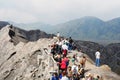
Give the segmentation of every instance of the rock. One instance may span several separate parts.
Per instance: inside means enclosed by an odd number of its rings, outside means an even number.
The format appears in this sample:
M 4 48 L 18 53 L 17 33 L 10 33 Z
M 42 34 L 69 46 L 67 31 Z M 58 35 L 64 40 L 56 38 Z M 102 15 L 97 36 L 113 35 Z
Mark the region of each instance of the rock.
M 108 44 L 110 45 L 106 46 L 106 50 L 107 54 L 105 61 L 107 65 L 108 64 L 114 72 L 118 73 L 119 75 L 120 73 L 120 43 L 116 43 L 112 44 Z
M 22 42 L 21 41 L 15 46 L 12 42 L 8 41 L 10 40 L 9 34 L 8 36 L 9 27 L 8 29 L 9 26 L 7 26 L 3 28 L 0 31 L 0 36 L 1 34 L 0 41 L 0 80 L 18 80 L 16 79 L 21 80 L 19 79 L 24 80 L 33 80 L 44 79 L 48 79 L 50 76 L 49 71 L 54 69 L 51 69 L 49 63 L 49 58 L 44 49 L 44 48 L 48 48 L 48 44 L 54 43 L 53 42 L 53 41 L 49 39 L 43 38 L 44 39 L 40 39 L 37 41 L 31 42 L 29 41 L 28 43 Z M 37 56 L 40 55 L 39 59 L 41 60 L 40 64 L 38 66 L 37 61 Z M 37 77 L 40 76 L 41 76 L 41 78 Z
M 38 30 L 32 30 L 28 31 L 15 27 L 12 25 L 11 26 L 12 26 L 12 30 L 15 34 L 12 39 L 9 40 L 15 44 L 13 45 L 16 45 L 20 42 L 28 43 L 26 42 L 30 41 L 36 41 L 41 38 L 51 38 L 55 35 L 51 34 L 48 34 L 42 31 Z M 11 25 L 7 25 L 9 26 Z

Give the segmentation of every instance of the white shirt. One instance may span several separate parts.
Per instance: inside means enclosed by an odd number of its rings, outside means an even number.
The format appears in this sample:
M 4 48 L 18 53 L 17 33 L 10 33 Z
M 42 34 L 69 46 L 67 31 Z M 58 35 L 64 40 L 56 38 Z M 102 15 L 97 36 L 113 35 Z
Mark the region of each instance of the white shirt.
M 100 59 L 100 52 L 98 51 L 95 53 L 96 59 Z
M 78 66 L 74 65 L 72 66 L 72 70 L 74 73 L 74 69 L 76 74 L 78 73 Z
M 68 50 L 68 47 L 65 43 L 63 46 L 62 44 L 62 49 L 65 50 L 65 49 Z
M 64 39 L 65 43 L 69 43 L 69 41 L 65 39 L 65 41 Z
M 69 80 L 68 77 L 64 76 L 63 76 L 61 80 Z

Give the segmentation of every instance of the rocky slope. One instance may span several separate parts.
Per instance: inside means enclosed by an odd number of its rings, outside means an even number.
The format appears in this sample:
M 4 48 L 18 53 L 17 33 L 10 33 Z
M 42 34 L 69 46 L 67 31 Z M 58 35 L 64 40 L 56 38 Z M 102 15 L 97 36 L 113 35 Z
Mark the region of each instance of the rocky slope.
M 75 41 L 75 46 L 76 44 L 77 48 L 82 50 L 82 52 L 86 53 L 94 62 L 95 60 L 95 53 L 98 49 L 101 53 L 101 64 L 106 64 L 110 66 L 112 70 L 113 71 L 119 74 L 120 74 L 120 43 L 113 43 L 106 46 L 101 45 L 97 43 L 88 41 Z
M 86 68 L 86 72 L 87 70 L 86 74 L 89 73 L 93 74 L 94 76 L 98 75 L 103 78 L 100 79 L 107 80 L 119 80 L 120 78 L 120 76 L 115 74 L 115 73 L 111 71 L 110 67 L 106 65 L 103 65 L 98 68 L 99 67 L 94 66 L 94 64 L 91 64 L 88 60 L 87 62 L 86 65 L 87 63 Z
M 57 70 L 57 68 L 56 64 L 52 58 L 46 53 L 48 53 L 50 49 L 49 49 L 48 45 L 53 43 L 56 40 L 52 39 L 43 38 L 36 41 L 30 42 L 32 41 L 25 42 L 20 40 L 19 43 L 18 42 L 15 46 L 12 42 L 8 41 L 10 40 L 8 33 L 9 30 L 8 25 L 0 30 L 0 80 L 48 80 L 48 79 L 50 76 L 50 72 L 56 70 Z M 98 68 L 94 66 L 94 63 L 90 58 L 94 56 L 93 54 L 93 56 L 87 57 L 87 61 L 86 68 L 87 72 L 86 74 L 90 72 L 90 73 L 97 74 L 101 75 L 103 78 L 103 80 L 120 80 L 120 77 L 118 75 L 111 71 L 111 69 L 106 65 L 102 65 L 102 66 Z M 94 43 L 89 43 L 91 42 L 86 43 L 81 42 L 79 46 L 79 48 L 81 44 L 82 46 L 80 47 L 84 50 L 82 51 L 88 51 L 89 49 L 94 47 L 95 48 L 90 50 L 92 50 L 94 51 L 99 48 L 103 48 L 101 47 L 103 46 L 99 47 L 99 44 L 94 45 Z M 73 50 L 71 54 L 76 53 L 78 52 Z M 90 54 L 91 53 L 85 52 L 89 56 Z M 45 49 L 46 47 L 48 50 L 48 51 Z
M 13 39 L 12 39 L 15 45 L 19 43 L 21 41 L 27 43 L 25 42 L 32 41 L 36 41 L 40 38 L 51 38 L 55 35 L 51 34 L 48 34 L 42 31 L 38 30 L 32 30 L 28 31 L 18 28 L 14 26 L 12 26 L 13 28 L 12 29 L 14 33 L 15 31 L 15 35 L 13 37 Z
M 110 45 L 106 46 L 106 48 L 105 48 L 107 53 L 106 57 L 105 61 L 106 59 L 105 63 L 106 63 L 110 66 L 112 70 L 119 74 L 120 74 L 120 43 L 115 43 L 113 44 L 108 44 Z
M 43 79 L 48 80 L 48 79 L 50 76 L 49 71 L 52 70 L 49 64 L 49 63 L 52 64 L 52 62 L 49 62 L 50 56 L 49 58 L 47 53 L 46 55 L 46 52 L 44 48 L 47 48 L 49 43 L 50 43 L 53 41 L 49 39 L 39 39 L 38 41 L 32 42 L 29 41 L 28 43 L 19 42 L 16 46 L 14 45 L 12 44 L 14 43 L 9 42 L 10 38 L 8 34 L 9 29 L 8 26 L 3 28 L 0 31 L 0 37 L 1 35 L 0 40 L 0 80 L 45 80 Z M 40 61 L 38 65 L 37 61 L 38 63 L 38 54 L 39 56 L 39 61 Z M 53 64 L 54 66 L 54 63 Z

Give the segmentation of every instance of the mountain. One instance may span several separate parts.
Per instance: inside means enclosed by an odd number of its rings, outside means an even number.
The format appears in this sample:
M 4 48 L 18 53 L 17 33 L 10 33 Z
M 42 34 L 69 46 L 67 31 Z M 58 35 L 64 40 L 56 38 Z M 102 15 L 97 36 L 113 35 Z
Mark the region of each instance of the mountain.
M 8 36 L 9 29 L 9 25 L 0 30 L 0 36 L 1 34 L 0 41 L 0 76 L 0 80 L 49 80 L 51 76 L 50 72 L 51 73 L 55 71 L 58 71 L 58 67 L 57 64 L 53 58 L 53 57 L 48 54 L 48 53 L 51 48 L 47 45 L 52 44 L 56 41 L 56 40 L 48 38 L 41 38 L 35 41 L 28 41 L 27 43 L 25 42 L 20 41 L 17 45 L 13 45 L 13 43 L 9 41 L 10 39 L 9 34 Z M 85 55 L 87 59 L 86 63 L 85 72 L 85 76 L 89 73 L 93 74 L 94 78 L 97 74 L 98 75 L 103 79 L 100 80 L 120 80 L 120 76 L 113 72 L 112 72 L 110 67 L 106 65 L 105 64 L 100 66 L 101 67 L 96 67 L 90 57 L 85 52 L 84 56 Z M 91 51 L 96 49 L 98 48 L 102 48 L 102 46 L 96 43 L 92 42 L 80 41 L 79 40 L 76 44 L 79 42 L 79 46 L 80 46 L 85 49 L 85 48 L 90 50 L 91 48 Z M 70 57 L 71 57 L 75 54 L 73 53 L 80 53 L 78 52 L 74 50 L 75 51 L 71 51 L 71 53 L 67 55 Z M 19 35 L 24 35 L 20 33 L 19 33 Z M 83 56 L 80 56 L 80 60 L 81 58 Z M 21 29 L 18 30 L 21 32 Z M 71 61 L 70 59 L 70 63 L 71 65 Z M 29 34 L 28 36 L 30 36 Z M 83 54 L 82 52 L 81 54 Z M 90 54 L 89 52 L 88 54 Z
M 116 41 L 120 42 L 120 18 L 118 18 L 108 21 L 103 21 L 98 18 L 94 17 L 86 16 L 88 17 L 84 17 L 79 19 L 74 20 L 64 23 L 56 25 L 54 26 L 57 28 L 52 31 L 56 32 L 60 32 L 62 36 L 63 35 L 67 37 L 71 37 L 70 36 L 75 39 L 82 40 L 92 41 L 105 42 L 103 41 L 110 42 L 108 41 L 112 42 Z
M 68 22 L 63 24 L 57 25 L 55 25 L 62 28 L 60 29 L 63 33 L 63 35 L 67 36 L 71 36 L 76 39 L 90 39 L 91 38 L 92 40 L 94 34 L 94 37 L 97 37 L 97 33 L 98 35 L 97 30 L 99 29 L 99 25 L 103 25 L 105 23 L 103 21 L 98 19 L 94 17 L 85 17 L 83 18 L 71 21 Z
M 7 25 L 9 25 L 9 23 L 5 21 L 0 21 L 0 29 Z
M 13 25 L 26 30 L 30 30 L 39 29 L 48 33 L 51 31 L 52 26 L 50 24 L 46 24 L 41 22 L 31 23 L 17 23 L 10 21 L 8 22 L 12 24 L 13 24 Z
M 19 23 L 9 22 L 15 26 L 19 27 L 23 29 L 30 30 L 35 29 L 39 29 L 48 33 L 55 34 L 58 32 L 60 32 L 62 36 L 69 37 L 71 36 L 73 39 L 80 40 L 91 41 L 98 42 L 102 44 L 106 45 L 110 43 L 119 43 L 120 41 L 120 17 L 116 18 L 113 19 L 108 21 L 104 21 L 98 18 L 90 16 L 88 16 L 78 19 L 73 20 L 63 23 L 55 25 L 51 25 L 42 23 L 41 22 L 33 23 L 23 24 L 25 23 Z
M 14 35 L 13 36 L 12 42 L 16 45 L 20 42 L 23 41 L 21 42 L 35 41 L 41 38 L 51 38 L 55 35 L 51 34 L 47 34 L 46 32 L 39 30 L 28 30 L 28 31 L 18 28 L 14 26 L 12 26 L 12 31 L 16 34 Z
M 113 45 L 113 43 L 106 46 L 101 45 L 97 43 L 89 41 L 86 41 L 74 40 L 74 45 L 78 48 L 76 49 L 80 49 L 85 53 L 94 61 L 95 61 L 95 57 L 94 53 L 99 49 L 102 55 L 101 62 L 103 64 L 108 64 L 114 72 L 118 73 L 119 74 L 120 74 L 119 72 L 120 68 L 119 70 L 120 67 L 119 62 L 120 58 L 119 53 L 120 55 L 119 51 L 120 52 L 119 48 L 120 50 L 120 44 L 118 43 L 114 43 Z M 13 38 L 13 43 L 16 45 L 20 43 L 21 42 L 28 43 L 30 41 L 36 41 L 40 39 L 41 38 L 51 38 L 55 35 L 51 34 L 48 34 L 42 31 L 38 30 L 33 30 L 27 31 L 13 26 L 13 30 L 15 33 L 16 34 Z M 110 62 L 112 63 L 109 63 Z
M 120 40 L 120 18 L 117 18 L 110 20 L 105 23 L 105 25 L 103 25 L 103 29 L 100 29 L 102 30 L 101 37 L 101 38 L 106 39 L 116 40 Z
M 106 53 L 106 57 L 105 61 L 109 66 L 110 64 L 111 69 L 119 74 L 120 74 L 120 43 L 115 43 L 113 44 L 114 43 L 107 45 L 105 48 L 107 55 Z
M 101 64 L 101 65 L 106 64 L 110 66 L 111 70 L 119 74 L 120 76 L 120 43 L 115 43 L 109 44 L 106 46 L 101 45 L 97 43 L 89 41 L 84 41 L 76 40 L 78 41 L 74 41 L 74 46 L 75 44 L 78 50 L 82 50 L 82 52 L 86 54 L 94 61 L 95 61 L 95 53 L 98 49 L 100 51 L 101 55 L 101 62 L 100 60 Z

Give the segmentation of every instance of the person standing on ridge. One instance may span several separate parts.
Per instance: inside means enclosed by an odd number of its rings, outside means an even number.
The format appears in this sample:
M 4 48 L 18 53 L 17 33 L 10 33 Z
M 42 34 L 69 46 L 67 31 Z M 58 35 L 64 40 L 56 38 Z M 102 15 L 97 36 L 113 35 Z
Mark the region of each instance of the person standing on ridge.
M 15 36 L 15 32 L 13 26 L 11 24 L 9 27 L 9 32 L 8 33 L 11 39 L 8 41 L 13 42 L 13 37 Z
M 60 38 L 60 34 L 61 33 L 57 32 L 57 35 L 56 35 L 59 42 Z
M 68 40 L 69 40 L 69 50 L 72 50 L 73 48 L 73 40 L 70 36 Z
M 100 55 L 101 55 L 98 49 L 96 53 L 95 52 L 96 59 L 95 63 L 96 61 L 96 66 L 99 67 L 100 65 Z

